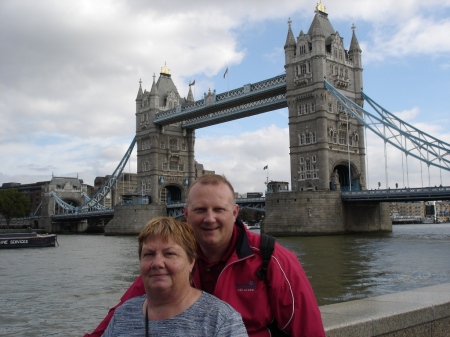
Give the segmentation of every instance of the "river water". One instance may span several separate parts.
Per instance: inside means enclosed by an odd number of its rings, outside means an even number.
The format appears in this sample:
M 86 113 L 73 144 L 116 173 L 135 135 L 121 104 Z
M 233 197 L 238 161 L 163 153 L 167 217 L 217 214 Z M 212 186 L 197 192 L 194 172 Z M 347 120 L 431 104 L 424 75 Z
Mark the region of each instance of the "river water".
M 114 305 L 138 274 L 137 241 L 135 237 L 106 237 L 102 235 L 58 235 L 59 246 L 54 248 L 0 250 L 0 336 L 80 336 L 94 329 L 107 312 L 108 308 Z M 392 233 L 336 236 L 276 238 L 279 242 L 296 253 L 304 268 L 314 289 L 319 305 L 359 299 L 442 283 L 450 283 L 450 224 L 421 225 L 394 225 Z

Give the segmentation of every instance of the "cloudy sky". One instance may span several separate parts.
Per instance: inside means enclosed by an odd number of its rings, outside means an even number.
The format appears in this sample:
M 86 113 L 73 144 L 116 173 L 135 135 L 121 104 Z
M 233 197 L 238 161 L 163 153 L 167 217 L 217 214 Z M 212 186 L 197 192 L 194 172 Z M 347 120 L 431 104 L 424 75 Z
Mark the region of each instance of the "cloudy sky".
M 94 177 L 112 174 L 135 135 L 135 100 L 141 78 L 143 89 L 150 90 L 153 78 L 166 63 L 181 96 L 187 96 L 189 83 L 195 79 L 195 98 L 199 99 L 210 89 L 219 93 L 284 73 L 284 47 L 290 17 L 294 34 L 298 36 L 301 30 L 307 32 L 313 18 L 316 1 L 268 0 L 189 1 L 101 0 L 62 1 L 58 0 L 0 0 L 0 183 L 10 182 L 29 183 L 51 179 L 51 175 L 83 178 L 84 182 L 93 185 Z M 450 31 L 450 0 L 420 0 L 378 1 L 323 0 L 332 25 L 344 39 L 344 47 L 349 48 L 353 22 L 362 51 L 364 92 L 386 109 L 431 135 L 450 143 L 450 43 L 447 36 Z M 196 159 L 208 169 L 227 175 L 240 193 L 264 190 L 266 179 L 290 181 L 287 110 L 283 109 L 196 131 Z M 376 182 L 391 186 L 409 180 L 409 186 L 438 185 L 450 185 L 450 173 L 431 168 L 429 178 L 427 168 L 409 162 L 408 176 L 402 175 L 401 154 L 388 146 L 387 165 L 384 160 L 383 143 L 368 134 L 369 188 L 375 188 Z M 136 172 L 136 153 L 125 171 Z M 226 80 L 222 76 L 228 66 L 229 70 Z M 386 183 L 385 165 L 389 169 Z

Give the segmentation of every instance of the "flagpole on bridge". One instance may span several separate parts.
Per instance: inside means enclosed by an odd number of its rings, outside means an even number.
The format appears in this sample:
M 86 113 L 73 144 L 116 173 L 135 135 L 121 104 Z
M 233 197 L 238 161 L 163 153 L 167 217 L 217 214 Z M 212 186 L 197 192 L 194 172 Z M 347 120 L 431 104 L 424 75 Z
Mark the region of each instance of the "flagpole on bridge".
M 194 95 L 194 102 L 196 100 L 195 89 L 195 78 L 193 81 L 189 83 L 189 87 L 193 86 L 194 88 L 194 92 L 193 97 Z
M 268 181 L 269 183 L 268 178 L 269 174 L 268 165 L 264 166 L 263 170 L 267 170 L 266 180 L 265 185 L 266 183 L 266 193 L 268 190 Z
M 225 80 L 226 77 L 227 81 L 227 91 L 229 91 L 229 75 L 227 78 L 228 70 L 228 66 L 227 66 L 223 76 Z

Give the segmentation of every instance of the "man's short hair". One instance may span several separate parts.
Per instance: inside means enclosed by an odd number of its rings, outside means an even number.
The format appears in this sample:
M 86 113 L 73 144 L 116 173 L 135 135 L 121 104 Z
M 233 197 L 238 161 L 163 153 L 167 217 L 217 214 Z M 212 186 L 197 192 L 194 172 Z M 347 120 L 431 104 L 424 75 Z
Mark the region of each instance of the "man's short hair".
M 187 202 L 189 199 L 189 194 L 191 190 L 194 186 L 199 184 L 204 185 L 214 185 L 225 184 L 230 188 L 232 195 L 234 201 L 234 189 L 230 182 L 228 181 L 224 175 L 212 174 L 206 174 L 201 176 L 196 180 L 195 180 L 189 188 L 187 198 Z

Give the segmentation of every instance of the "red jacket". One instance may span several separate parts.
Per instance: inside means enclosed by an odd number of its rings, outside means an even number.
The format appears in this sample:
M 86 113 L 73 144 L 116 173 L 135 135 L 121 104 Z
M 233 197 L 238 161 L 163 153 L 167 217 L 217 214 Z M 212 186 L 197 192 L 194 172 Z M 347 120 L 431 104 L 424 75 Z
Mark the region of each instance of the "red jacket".
M 259 252 L 260 236 L 250 231 L 241 230 L 237 242 L 237 246 L 218 279 L 213 295 L 228 303 L 240 312 L 250 337 L 269 337 L 270 334 L 266 326 L 275 319 L 279 327 L 289 335 L 293 337 L 325 337 L 321 316 L 315 297 L 307 277 L 295 254 L 276 243 L 268 268 L 266 281 L 259 280 L 255 273 L 261 268 L 262 260 Z M 121 299 L 120 303 L 115 307 L 111 309 L 108 315 L 91 335 L 87 334 L 83 337 L 100 337 L 113 315 L 114 309 L 130 298 L 145 293 L 141 277 L 138 277 Z M 193 278 L 194 284 L 201 285 L 199 269 L 195 268 Z M 241 222 L 237 221 L 236 225 L 243 228 Z

